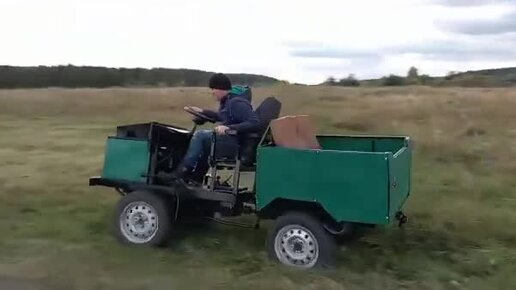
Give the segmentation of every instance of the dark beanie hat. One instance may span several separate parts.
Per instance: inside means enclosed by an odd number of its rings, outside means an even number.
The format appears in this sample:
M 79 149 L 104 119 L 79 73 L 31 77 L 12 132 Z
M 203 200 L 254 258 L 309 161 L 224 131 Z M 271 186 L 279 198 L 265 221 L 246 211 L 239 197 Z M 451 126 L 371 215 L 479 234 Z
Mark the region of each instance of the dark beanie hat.
M 232 85 L 230 80 L 225 74 L 219 73 L 215 73 L 217 74 L 212 75 L 210 79 L 209 80 L 209 88 L 214 89 L 227 90 L 231 90 Z

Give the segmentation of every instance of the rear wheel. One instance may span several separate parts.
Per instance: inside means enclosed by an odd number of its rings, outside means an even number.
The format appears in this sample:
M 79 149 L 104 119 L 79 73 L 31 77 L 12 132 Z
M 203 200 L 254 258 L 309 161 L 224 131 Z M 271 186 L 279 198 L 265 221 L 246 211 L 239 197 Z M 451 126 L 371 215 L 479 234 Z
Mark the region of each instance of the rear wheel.
M 171 233 L 172 228 L 171 211 L 168 203 L 166 199 L 150 192 L 140 191 L 127 194 L 120 199 L 116 207 L 115 218 L 113 225 L 115 235 L 122 243 L 142 245 L 161 246 L 166 244 Z
M 269 230 L 266 245 L 269 257 L 285 265 L 304 269 L 315 268 L 330 268 L 334 266 L 335 262 L 335 253 L 337 248 L 333 237 L 325 230 L 321 221 L 313 216 L 303 213 L 295 212 L 291 212 L 277 218 L 274 225 Z

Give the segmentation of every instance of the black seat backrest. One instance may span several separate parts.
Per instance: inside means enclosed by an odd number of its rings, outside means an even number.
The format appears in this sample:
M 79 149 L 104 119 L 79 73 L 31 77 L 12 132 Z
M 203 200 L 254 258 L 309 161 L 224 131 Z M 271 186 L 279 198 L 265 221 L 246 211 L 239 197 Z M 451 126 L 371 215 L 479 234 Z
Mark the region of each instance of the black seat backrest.
M 259 135 L 263 135 L 272 120 L 279 117 L 282 105 L 275 97 L 268 97 L 256 108 L 255 113 L 259 120 L 259 126 L 258 131 Z
M 282 105 L 275 97 L 268 97 L 255 109 L 255 113 L 259 119 L 259 123 L 256 130 L 255 137 L 248 138 L 244 138 L 241 149 L 241 161 L 243 165 L 250 166 L 256 161 L 256 152 L 258 144 L 265 133 L 271 121 L 279 117 Z

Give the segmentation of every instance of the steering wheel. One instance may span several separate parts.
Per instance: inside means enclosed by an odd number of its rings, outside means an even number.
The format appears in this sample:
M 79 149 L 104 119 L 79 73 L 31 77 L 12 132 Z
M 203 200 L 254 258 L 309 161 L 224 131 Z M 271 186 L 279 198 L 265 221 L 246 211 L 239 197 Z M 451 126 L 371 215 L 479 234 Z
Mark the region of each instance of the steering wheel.
M 204 121 L 207 121 L 212 123 L 216 123 L 216 120 L 200 112 L 195 111 L 191 106 L 187 106 L 183 109 L 187 112 L 198 118 L 199 118 Z

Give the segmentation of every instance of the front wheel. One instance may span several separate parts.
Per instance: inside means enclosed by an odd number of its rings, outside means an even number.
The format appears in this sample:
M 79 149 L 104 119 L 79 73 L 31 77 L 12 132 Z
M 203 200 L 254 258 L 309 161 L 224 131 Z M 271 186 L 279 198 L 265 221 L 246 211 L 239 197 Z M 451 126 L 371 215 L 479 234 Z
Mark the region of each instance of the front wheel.
M 332 268 L 335 264 L 335 255 L 337 247 L 333 238 L 324 228 L 322 222 L 318 219 L 310 215 L 303 213 L 294 212 L 283 215 L 276 219 L 275 223 L 269 230 L 266 244 L 267 252 L 271 258 L 285 265 L 304 269 L 315 268 Z
M 115 216 L 113 226 L 115 235 L 121 243 L 142 245 L 161 246 L 166 244 L 171 233 L 172 224 L 171 213 L 168 202 L 163 198 L 150 192 L 142 191 L 138 191 L 127 194 L 120 199 L 116 207 Z

